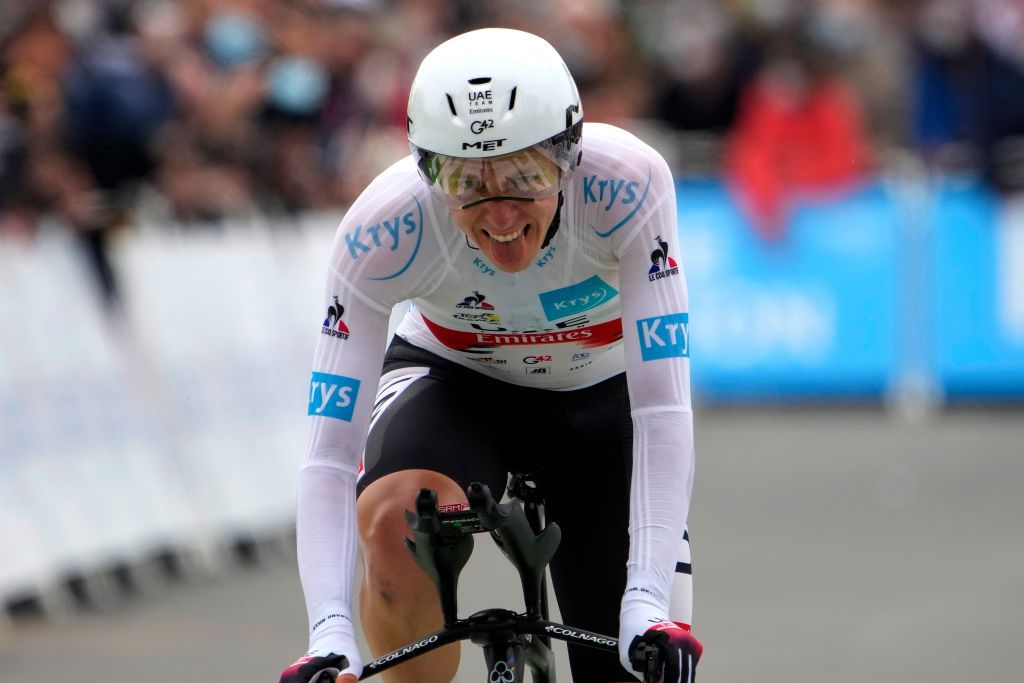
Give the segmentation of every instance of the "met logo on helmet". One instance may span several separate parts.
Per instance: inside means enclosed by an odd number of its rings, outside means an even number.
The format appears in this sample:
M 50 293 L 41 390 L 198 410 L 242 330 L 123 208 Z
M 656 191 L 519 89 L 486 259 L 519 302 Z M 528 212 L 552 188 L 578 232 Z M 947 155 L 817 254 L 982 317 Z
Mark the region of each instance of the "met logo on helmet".
M 472 149 L 476 149 L 484 151 L 492 151 L 502 147 L 503 143 L 505 142 L 506 138 L 489 140 L 469 142 L 462 142 L 462 150 Z

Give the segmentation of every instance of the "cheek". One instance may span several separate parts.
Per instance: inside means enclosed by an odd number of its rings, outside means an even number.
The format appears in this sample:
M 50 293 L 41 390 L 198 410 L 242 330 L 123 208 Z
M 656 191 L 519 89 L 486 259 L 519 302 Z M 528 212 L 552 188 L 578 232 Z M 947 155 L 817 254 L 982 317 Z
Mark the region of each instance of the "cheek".
M 541 234 L 545 233 L 553 221 L 557 211 L 557 197 L 551 200 L 550 204 L 544 207 L 537 207 L 541 210 L 536 214 L 536 221 L 541 230 Z
M 474 222 L 474 215 L 467 211 L 460 211 L 456 212 L 452 211 L 450 215 L 452 223 L 461 231 L 470 236 Z

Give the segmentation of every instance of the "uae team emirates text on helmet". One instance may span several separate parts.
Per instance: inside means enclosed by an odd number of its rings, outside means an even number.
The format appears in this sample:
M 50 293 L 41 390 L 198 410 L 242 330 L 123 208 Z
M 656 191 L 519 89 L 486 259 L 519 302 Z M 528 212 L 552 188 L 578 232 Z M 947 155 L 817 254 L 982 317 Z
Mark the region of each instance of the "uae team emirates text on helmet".
M 491 198 L 531 200 L 558 194 L 580 161 L 583 112 L 576 85 L 564 61 L 550 44 L 538 36 L 517 30 L 492 28 L 468 32 L 442 43 L 424 58 L 411 86 L 407 123 L 410 146 L 422 177 L 454 205 L 464 208 Z

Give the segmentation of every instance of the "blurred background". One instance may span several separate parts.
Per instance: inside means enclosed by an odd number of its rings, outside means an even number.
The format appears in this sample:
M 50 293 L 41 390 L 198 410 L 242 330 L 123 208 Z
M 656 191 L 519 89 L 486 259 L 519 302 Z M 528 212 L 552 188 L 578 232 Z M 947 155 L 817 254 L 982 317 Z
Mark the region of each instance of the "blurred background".
M 0 682 L 29 680 L 51 672 L 56 651 L 76 662 L 78 680 L 179 680 L 183 673 L 270 680 L 305 647 L 304 611 L 294 569 L 292 484 L 304 441 L 304 402 L 331 237 L 341 215 L 370 179 L 407 152 L 404 124 L 408 85 L 425 52 L 452 34 L 492 24 L 544 35 L 562 53 L 580 86 L 586 118 L 626 127 L 662 151 L 676 175 L 680 222 L 675 256 L 686 268 L 690 292 L 699 465 L 692 520 L 700 623 L 709 645 L 704 681 L 860 681 L 867 666 L 877 681 L 960 681 L 949 651 L 964 646 L 980 680 L 1014 680 L 1009 635 L 1024 631 L 1024 506 L 1024 194 L 1024 0 L 475 0 L 0 0 L 0 606 Z M 486 607 L 494 586 L 469 587 Z

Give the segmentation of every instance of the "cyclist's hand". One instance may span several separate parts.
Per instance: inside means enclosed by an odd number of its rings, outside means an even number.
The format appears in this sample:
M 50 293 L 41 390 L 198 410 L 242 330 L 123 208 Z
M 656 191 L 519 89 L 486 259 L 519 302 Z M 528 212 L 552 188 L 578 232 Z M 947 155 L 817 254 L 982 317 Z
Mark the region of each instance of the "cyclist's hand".
M 643 671 L 644 667 L 643 651 L 645 647 L 653 647 L 657 649 L 663 666 L 663 675 L 660 683 L 694 683 L 697 664 L 703 651 L 703 646 L 697 638 L 690 633 L 689 629 L 683 628 L 671 621 L 662 621 L 649 628 L 644 634 L 633 637 L 628 649 L 629 661 L 635 671 Z
M 357 674 L 350 666 L 348 658 L 340 654 L 309 652 L 282 671 L 279 683 L 356 683 L 358 679 Z

